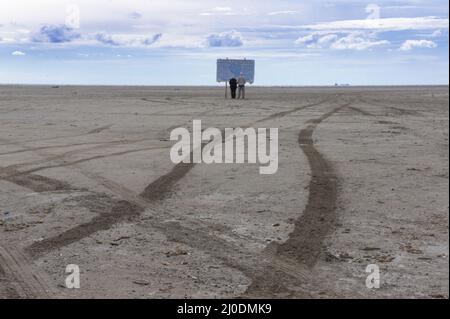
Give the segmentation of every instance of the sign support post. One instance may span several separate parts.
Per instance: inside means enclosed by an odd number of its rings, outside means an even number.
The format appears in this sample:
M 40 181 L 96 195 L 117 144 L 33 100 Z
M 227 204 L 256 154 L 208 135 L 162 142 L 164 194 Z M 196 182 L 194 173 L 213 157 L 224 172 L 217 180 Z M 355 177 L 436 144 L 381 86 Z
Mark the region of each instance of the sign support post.
M 225 81 L 225 85 L 226 83 L 225 88 L 225 99 L 229 98 L 228 97 L 228 82 Z

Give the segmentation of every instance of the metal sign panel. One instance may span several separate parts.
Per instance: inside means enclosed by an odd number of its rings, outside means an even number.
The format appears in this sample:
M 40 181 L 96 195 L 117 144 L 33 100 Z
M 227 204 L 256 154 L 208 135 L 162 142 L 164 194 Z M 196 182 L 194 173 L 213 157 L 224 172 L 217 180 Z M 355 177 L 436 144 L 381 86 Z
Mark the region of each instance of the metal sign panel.
M 255 60 L 249 60 L 243 59 L 245 60 L 231 59 L 217 59 L 217 82 L 228 82 L 231 78 L 235 77 L 237 79 L 242 72 L 247 82 L 252 83 L 254 82 L 255 64 Z

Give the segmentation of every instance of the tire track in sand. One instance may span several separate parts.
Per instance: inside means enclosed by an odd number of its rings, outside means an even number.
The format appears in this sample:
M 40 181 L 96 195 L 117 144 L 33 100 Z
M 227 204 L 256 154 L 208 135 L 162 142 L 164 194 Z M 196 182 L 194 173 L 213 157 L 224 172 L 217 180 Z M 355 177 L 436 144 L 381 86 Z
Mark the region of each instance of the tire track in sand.
M 317 125 L 351 103 L 346 103 L 326 113 L 319 118 L 306 122 L 310 124 L 305 129 L 301 130 L 299 136 L 299 143 L 306 145 L 302 148 L 307 155 L 315 178 L 320 178 L 319 182 L 313 180 L 308 205 L 303 214 L 296 223 L 294 230 L 284 244 L 271 246 L 264 250 L 262 254 L 256 254 L 212 234 L 210 229 L 199 228 L 197 224 L 192 228 L 175 221 L 166 222 L 153 220 L 150 225 L 162 232 L 171 241 L 181 243 L 196 249 L 206 252 L 222 262 L 227 266 L 238 270 L 251 279 L 251 284 L 243 296 L 260 297 L 274 296 L 279 297 L 293 296 L 310 297 L 307 287 L 312 287 L 311 273 L 309 269 L 317 259 L 321 251 L 323 241 L 334 225 L 335 217 L 334 213 L 336 197 L 336 183 L 325 159 L 314 147 L 312 141 L 312 134 Z M 287 288 L 291 283 L 298 287 L 295 293 Z M 328 198 L 327 204 L 319 206 L 323 198 Z M 267 119 L 276 118 L 270 115 Z M 311 163 L 318 160 L 319 164 Z M 281 116 L 287 113 L 282 111 Z
M 310 280 L 306 275 L 315 264 L 321 253 L 324 239 L 333 229 L 336 221 L 335 208 L 337 196 L 337 177 L 332 167 L 321 153 L 315 148 L 312 136 L 318 125 L 328 118 L 342 109 L 348 106 L 352 103 L 346 103 L 324 114 L 319 118 L 307 121 L 308 126 L 300 131 L 298 139 L 298 144 L 307 158 L 312 174 L 309 185 L 309 194 L 307 204 L 301 216 L 296 220 L 293 231 L 289 234 L 289 238 L 282 244 L 275 243 L 270 245 L 265 249 L 265 253 L 272 256 L 273 260 L 272 264 L 261 273 L 255 277 L 244 295 L 248 297 L 263 296 L 269 296 L 275 292 L 284 289 L 290 284 L 282 273 L 277 273 L 277 264 L 281 261 L 296 268 L 305 280 L 300 280 L 300 285 L 307 285 Z M 297 293 L 296 297 L 304 297 L 308 293 L 304 290 Z
M 40 142 L 65 138 L 71 138 L 84 136 L 88 135 L 97 134 L 105 130 L 110 128 L 113 124 L 109 124 L 104 126 L 93 129 L 85 133 L 82 133 L 71 135 L 60 136 L 52 137 L 37 139 L 32 139 L 21 141 L 10 141 L 4 142 L 5 140 L 0 138 L 3 142 L 0 146 L 14 145 L 26 143 Z
M 68 148 L 77 146 L 92 145 L 118 144 L 127 144 L 144 141 L 148 139 L 122 140 L 124 139 L 120 140 L 114 140 L 106 142 L 91 142 L 75 143 L 63 145 L 55 145 L 36 147 L 32 147 L 6 152 L 0 153 L 0 156 L 4 155 L 8 155 L 27 152 L 44 150 L 48 149 L 63 148 Z M 18 143 L 17 144 L 17 145 L 22 147 L 22 145 Z
M 112 208 L 113 212 L 104 212 L 93 219 L 89 222 L 70 229 L 60 234 L 35 243 L 27 247 L 26 250 L 30 255 L 36 258 L 48 252 L 62 247 L 80 240 L 98 231 L 110 228 L 111 226 L 128 218 L 134 218 L 140 215 L 147 205 L 140 200 L 138 200 L 121 191 L 119 196 L 129 199 L 120 202 Z M 186 176 L 195 165 L 195 163 L 179 163 L 174 166 L 171 171 L 152 182 L 138 196 L 142 199 L 150 203 L 160 200 L 171 191 L 174 185 L 185 176 Z M 309 104 L 294 108 L 287 113 L 286 111 L 276 113 L 257 122 L 282 116 L 309 107 L 315 106 L 326 102 L 327 100 Z M 78 164 L 82 162 L 82 159 L 61 165 L 47 166 L 29 170 L 19 174 L 26 174 L 33 173 L 42 169 Z M 118 216 L 122 213 L 123 217 Z M 116 186 L 115 191 L 118 191 Z
M 312 174 L 309 186 L 309 192 L 308 201 L 301 217 L 296 221 L 294 230 L 290 235 L 288 240 L 277 248 L 277 254 L 291 259 L 295 259 L 300 263 L 312 267 L 320 254 L 323 241 L 334 225 L 336 217 L 334 213 L 337 196 L 337 177 L 332 167 L 326 159 L 316 148 L 313 141 L 312 134 L 319 124 L 342 109 L 350 105 L 350 103 L 346 103 L 326 113 L 317 119 L 308 121 L 309 125 L 300 131 L 298 139 L 298 144 L 307 158 Z
M 149 147 L 145 147 L 134 149 L 116 152 L 107 154 L 97 155 L 68 162 L 64 162 L 59 164 L 55 164 L 43 166 L 41 166 L 23 171 L 17 171 L 17 170 L 12 173 L 2 173 L 0 169 L 0 179 L 6 179 L 6 180 L 22 175 L 28 175 L 40 171 L 55 168 L 65 167 L 89 161 L 107 158 L 115 156 L 120 156 L 128 154 L 133 153 L 151 150 L 162 149 L 169 148 L 166 146 L 151 146 Z M 50 160 L 57 160 L 60 156 L 56 156 Z M 8 166 L 3 170 L 8 171 Z M 80 152 L 79 150 L 73 152 L 75 153 Z
M 43 277 L 41 273 L 36 270 L 31 261 L 28 260 L 28 257 L 23 254 L 18 250 L 14 249 L 3 243 L 0 243 L 0 274 L 10 279 L 7 287 L 11 295 L 11 296 L 21 298 L 48 298 L 55 297 L 56 295 L 47 277 Z
M 109 213 L 101 214 L 88 223 L 80 225 L 61 234 L 36 243 L 26 248 L 26 250 L 32 257 L 36 258 L 54 249 L 56 249 L 77 241 L 91 234 L 100 230 L 107 229 L 116 223 L 122 221 L 127 218 L 133 218 L 139 216 L 143 209 L 141 200 L 133 202 L 122 200 L 117 203 Z M 230 246 L 229 253 L 234 252 L 238 254 L 245 254 L 247 257 L 250 253 L 237 248 L 231 244 L 212 235 L 207 231 L 203 232 L 185 227 L 177 223 L 169 225 L 160 221 L 155 221 L 154 226 L 170 236 L 167 237 L 175 241 L 183 242 L 193 247 L 212 252 L 212 255 L 222 260 L 231 267 L 242 270 L 248 277 L 252 278 L 260 270 L 262 266 L 268 264 L 258 259 L 251 258 L 255 263 L 249 264 L 241 262 L 241 258 L 232 257 L 224 259 L 219 252 L 221 247 L 224 248 Z M 186 175 L 194 166 L 181 163 L 173 168 L 169 173 L 159 178 L 149 185 L 139 196 L 147 201 L 153 201 L 162 199 L 163 195 L 170 192 L 171 188 L 175 183 Z M 305 278 L 295 268 L 279 259 L 274 263 L 276 268 L 282 272 L 288 277 L 299 278 Z M 303 106 L 289 112 L 283 111 L 258 121 L 279 117 L 307 107 L 314 106 L 326 101 Z M 189 234 L 193 235 L 198 240 L 185 240 L 193 237 Z M 205 242 L 210 244 L 205 246 Z
M 51 280 L 47 278 L 43 272 L 39 271 L 22 251 L 15 246 L 10 246 L 0 241 L 0 281 L 4 277 L 4 281 L 6 285 L 7 298 L 55 298 L 57 295 L 50 284 Z M 6 178 L 5 180 L 27 188 L 36 192 L 55 191 L 61 191 L 59 190 L 69 191 L 73 189 L 68 183 L 58 180 L 39 175 L 31 174 L 19 175 L 10 178 Z
M 6 292 L 8 297 L 41 298 L 55 297 L 56 293 L 52 292 L 50 281 L 44 280 L 34 268 L 33 263 L 28 260 L 28 256 L 35 258 L 50 251 L 80 240 L 98 231 L 109 228 L 119 222 L 139 216 L 148 204 L 141 196 L 133 196 L 128 190 L 110 181 L 104 185 L 109 185 L 108 189 L 114 190 L 125 198 L 132 196 L 130 201 L 111 198 L 114 206 L 105 212 L 101 212 L 89 222 L 70 229 L 58 235 L 33 244 L 25 248 L 25 254 L 19 249 L 0 245 L 0 280 L 6 280 Z M 37 192 L 61 190 L 69 190 L 73 189 L 68 183 L 38 175 L 32 174 L 35 170 L 24 172 L 23 173 L 11 168 L 2 170 L 8 172 L 9 176 L 0 176 L 6 180 L 31 189 Z M 162 189 L 166 191 L 189 171 L 190 167 L 181 163 L 170 172 L 158 179 L 144 190 L 144 195 L 154 200 L 161 199 L 165 192 L 159 191 L 153 194 L 152 190 Z M 69 164 L 79 169 L 86 176 L 91 178 L 97 174 L 89 174 L 81 169 L 78 164 L 87 160 L 103 158 L 113 155 L 122 155 L 137 151 L 141 151 L 146 149 L 131 150 L 74 161 Z M 39 149 L 24 146 L 20 143 L 7 141 L 6 145 L 15 144 L 23 147 L 27 151 L 35 151 L 39 153 Z M 86 134 L 95 134 L 110 127 L 110 125 L 89 132 Z M 55 167 L 68 166 L 65 162 Z M 98 175 L 97 180 L 107 180 Z M 41 167 L 36 170 L 46 169 L 51 167 Z M 58 158 L 50 158 L 53 160 Z

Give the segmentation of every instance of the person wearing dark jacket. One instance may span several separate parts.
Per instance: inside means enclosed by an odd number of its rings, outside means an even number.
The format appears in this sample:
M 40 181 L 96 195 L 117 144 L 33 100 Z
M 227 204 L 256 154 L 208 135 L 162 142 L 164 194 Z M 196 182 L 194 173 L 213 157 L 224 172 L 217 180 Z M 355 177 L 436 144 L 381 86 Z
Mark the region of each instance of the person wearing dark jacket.
M 230 79 L 229 82 L 231 94 L 231 98 L 234 99 L 236 98 L 237 82 L 236 77 L 235 79 L 234 77 Z

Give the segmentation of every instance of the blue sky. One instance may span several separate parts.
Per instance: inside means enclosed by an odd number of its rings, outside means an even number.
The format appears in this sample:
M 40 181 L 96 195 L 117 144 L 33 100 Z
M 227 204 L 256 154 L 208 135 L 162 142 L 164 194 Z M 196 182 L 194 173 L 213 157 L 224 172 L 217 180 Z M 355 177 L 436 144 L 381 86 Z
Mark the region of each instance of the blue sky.
M 5 0 L 0 3 L 0 83 L 54 84 L 175 85 L 215 85 L 215 61 L 219 58 L 251 58 L 256 60 L 255 85 L 331 85 L 335 83 L 348 83 L 357 85 L 448 84 L 448 38 L 448 2 L 443 0 L 367 1 L 345 0 L 326 1 L 262 0 L 239 1 L 233 0 L 96 0 Z

